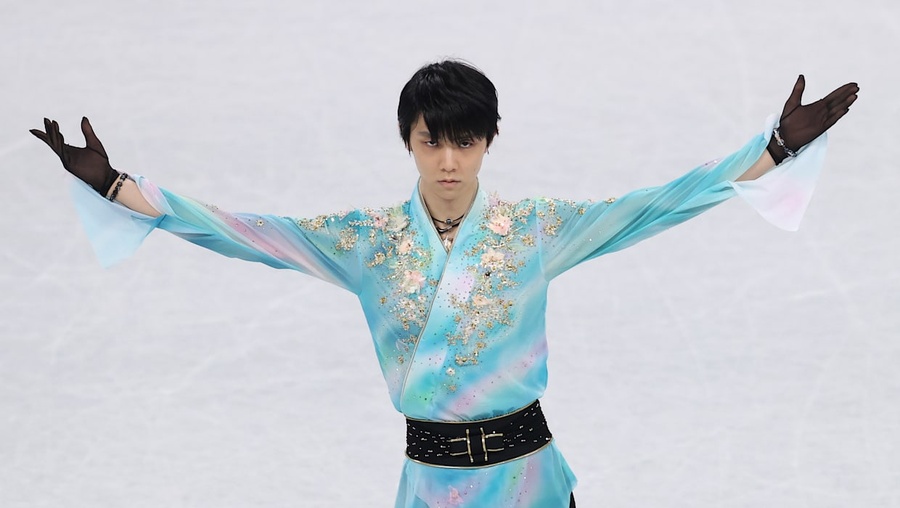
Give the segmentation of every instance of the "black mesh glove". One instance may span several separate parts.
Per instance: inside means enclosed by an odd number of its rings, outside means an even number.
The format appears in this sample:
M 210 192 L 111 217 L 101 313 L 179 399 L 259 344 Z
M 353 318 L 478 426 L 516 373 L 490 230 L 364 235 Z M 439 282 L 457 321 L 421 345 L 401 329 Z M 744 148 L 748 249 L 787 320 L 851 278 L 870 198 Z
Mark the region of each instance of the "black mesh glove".
M 859 89 L 857 83 L 848 83 L 838 88 L 822 99 L 807 105 L 801 105 L 802 94 L 805 88 L 805 77 L 800 74 L 790 96 L 786 102 L 780 120 L 779 132 L 784 144 L 791 152 L 795 152 L 822 134 L 848 112 L 850 105 L 856 100 Z M 777 141 L 776 136 L 772 135 L 767 148 L 777 165 L 790 155 Z
M 29 130 L 32 134 L 43 141 L 59 156 L 65 169 L 89 185 L 100 194 L 105 197 L 120 174 L 110 166 L 107 154 L 102 144 L 96 136 L 88 119 L 82 117 L 81 128 L 87 145 L 83 148 L 74 147 L 65 143 L 57 122 L 44 119 L 45 132 L 37 129 Z

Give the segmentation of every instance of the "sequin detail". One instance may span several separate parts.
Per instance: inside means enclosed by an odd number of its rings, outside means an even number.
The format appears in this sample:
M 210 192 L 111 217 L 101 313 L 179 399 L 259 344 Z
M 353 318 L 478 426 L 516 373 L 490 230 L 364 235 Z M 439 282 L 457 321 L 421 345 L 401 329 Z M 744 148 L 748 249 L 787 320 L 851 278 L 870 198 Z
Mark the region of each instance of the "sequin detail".
M 453 318 L 457 326 L 445 336 L 452 353 L 450 357 L 457 368 L 478 365 L 478 357 L 490 344 L 491 338 L 499 334 L 499 328 L 509 326 L 513 320 L 511 312 L 514 307 L 514 290 L 518 285 L 516 275 L 526 262 L 524 252 L 535 246 L 535 241 L 529 225 L 534 206 L 530 200 L 517 203 L 503 201 L 493 195 L 479 224 L 478 240 L 466 250 L 465 255 L 469 263 L 466 269 L 472 280 L 471 290 L 463 296 L 451 295 L 450 302 L 456 311 Z M 452 379 L 456 373 L 455 369 L 449 367 L 445 372 Z
M 414 349 L 419 333 L 426 322 L 428 307 L 437 285 L 437 280 L 427 276 L 432 264 L 433 254 L 418 241 L 416 229 L 409 228 L 408 202 L 391 208 L 365 211 L 371 219 L 365 224 L 372 228 L 367 237 L 372 248 L 364 264 L 371 269 L 382 271 L 384 293 L 378 297 L 379 304 L 387 307 L 396 321 L 399 333 L 395 340 L 397 364 L 403 365 Z

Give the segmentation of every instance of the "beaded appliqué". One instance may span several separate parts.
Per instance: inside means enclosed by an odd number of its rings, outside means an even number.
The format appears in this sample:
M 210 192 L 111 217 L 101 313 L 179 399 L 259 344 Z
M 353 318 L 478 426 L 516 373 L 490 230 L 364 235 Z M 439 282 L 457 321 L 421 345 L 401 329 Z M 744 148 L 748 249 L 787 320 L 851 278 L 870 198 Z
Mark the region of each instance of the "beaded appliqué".
M 453 332 L 447 334 L 448 345 L 453 349 L 453 362 L 460 367 L 477 365 L 479 353 L 489 346 L 491 334 L 501 327 L 511 325 L 511 309 L 515 306 L 509 291 L 518 286 L 516 275 L 525 263 L 522 254 L 525 249 L 535 246 L 535 238 L 529 231 L 529 218 L 535 206 L 530 201 L 517 204 L 503 201 L 492 195 L 479 228 L 481 239 L 464 253 L 471 263 L 466 269 L 472 278 L 472 287 L 467 296 L 451 296 L 450 302 L 457 310 L 454 319 L 456 326 Z M 449 367 L 445 372 L 452 379 L 457 372 Z M 452 383 L 447 386 L 451 391 L 455 391 L 456 385 Z
M 350 251 L 354 249 L 358 240 L 358 226 L 366 221 L 349 221 L 346 226 L 339 230 L 337 234 L 338 240 L 335 245 L 336 251 Z M 302 218 L 294 220 L 298 227 L 314 232 L 319 230 L 331 223 L 342 221 L 347 216 L 349 212 L 341 212 L 336 214 L 324 215 L 320 215 L 311 219 Z
M 418 336 L 427 319 L 428 306 L 438 282 L 426 276 L 433 261 L 432 253 L 416 240 L 417 231 L 409 227 L 410 219 L 406 211 L 409 202 L 384 210 L 369 210 L 370 224 L 369 242 L 374 248 L 365 265 L 371 269 L 383 269 L 386 292 L 378 299 L 380 304 L 386 306 L 398 321 L 402 332 L 397 339 L 395 345 L 397 352 L 396 360 L 398 364 L 404 364 L 414 349 Z

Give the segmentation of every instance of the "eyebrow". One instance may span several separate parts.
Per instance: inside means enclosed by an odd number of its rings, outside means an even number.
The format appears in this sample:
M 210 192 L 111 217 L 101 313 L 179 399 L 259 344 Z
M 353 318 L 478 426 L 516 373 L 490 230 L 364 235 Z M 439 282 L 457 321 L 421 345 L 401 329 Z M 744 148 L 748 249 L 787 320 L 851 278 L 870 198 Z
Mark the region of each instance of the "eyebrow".
M 422 137 L 426 137 L 431 138 L 432 136 L 430 132 L 428 131 L 417 131 L 415 134 L 418 136 Z

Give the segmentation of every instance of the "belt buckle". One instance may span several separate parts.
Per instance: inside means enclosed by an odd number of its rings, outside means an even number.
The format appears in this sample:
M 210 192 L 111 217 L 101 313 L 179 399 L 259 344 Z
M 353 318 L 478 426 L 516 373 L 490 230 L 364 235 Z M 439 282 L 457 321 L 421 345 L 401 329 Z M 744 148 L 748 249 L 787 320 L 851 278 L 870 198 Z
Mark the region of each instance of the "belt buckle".
M 501 446 L 500 448 L 488 448 L 487 443 L 487 439 L 498 437 L 502 438 L 504 433 L 494 432 L 486 434 L 483 428 L 479 426 L 481 447 L 484 452 L 484 462 L 487 463 L 489 459 L 488 452 L 498 452 L 503 451 L 505 447 Z M 456 456 L 469 455 L 470 463 L 474 463 L 474 456 L 472 452 L 472 437 L 470 433 L 470 429 L 466 427 L 466 436 L 464 437 L 450 439 L 447 441 L 451 443 L 458 442 L 466 442 L 466 451 L 460 452 L 450 452 L 449 455 Z M 475 438 L 477 441 L 478 437 L 476 434 Z

